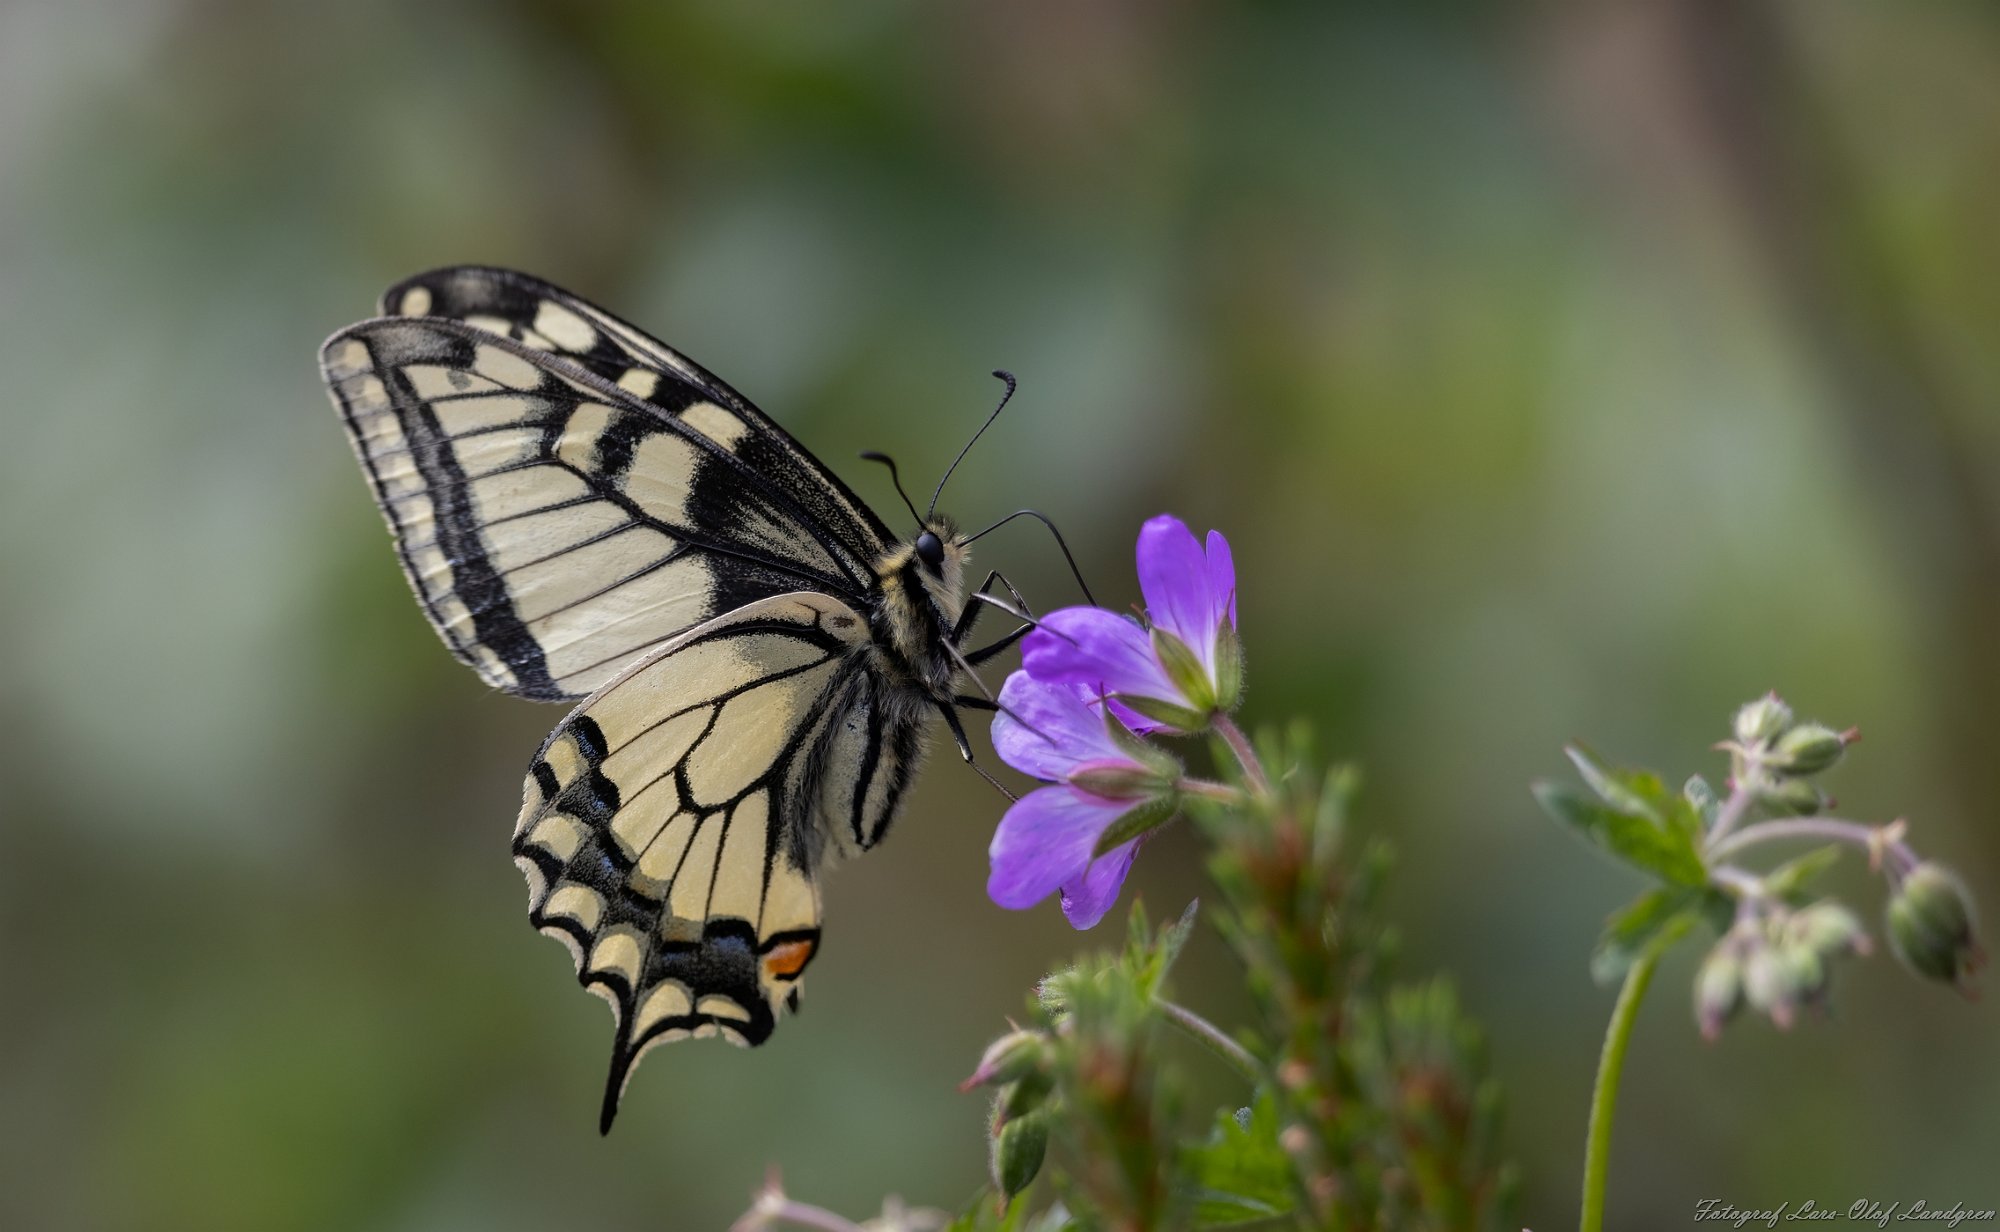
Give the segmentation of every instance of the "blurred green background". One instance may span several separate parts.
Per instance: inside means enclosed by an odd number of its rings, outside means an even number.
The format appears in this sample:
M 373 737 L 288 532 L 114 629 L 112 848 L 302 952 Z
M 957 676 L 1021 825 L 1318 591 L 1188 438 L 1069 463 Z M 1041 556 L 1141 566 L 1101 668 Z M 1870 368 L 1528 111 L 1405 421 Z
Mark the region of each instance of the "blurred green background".
M 1140 519 L 1164 508 L 1228 531 L 1240 564 L 1253 722 L 1310 716 L 1331 752 L 1366 765 L 1365 828 L 1395 841 L 1406 972 L 1451 971 L 1489 1030 L 1532 1227 L 1572 1220 L 1588 1089 L 1610 996 L 1584 969 L 1598 924 L 1636 885 L 1537 814 L 1525 788 L 1575 735 L 1676 776 L 1706 769 L 1733 705 L 1775 686 L 1807 713 L 1869 733 L 1834 783 L 1854 816 L 1909 816 L 1917 839 L 2000 904 L 2000 11 L 1981 3 L 1083 4 L 340 4 L 11 0 L 0 6 L 0 769 L 8 785 L 0 875 L 0 1227 L 720 1230 L 774 1163 L 797 1193 L 863 1215 L 885 1191 L 955 1207 L 982 1176 L 983 1105 L 952 1088 L 1037 975 L 1082 944 L 1052 909 L 1006 914 L 982 895 L 996 796 L 938 756 L 892 843 L 829 883 L 827 941 L 798 1020 L 758 1053 L 690 1044 L 653 1055 L 608 1142 L 594 1128 L 610 1022 L 555 944 L 531 933 L 506 843 L 527 756 L 560 712 L 490 694 L 446 655 L 411 601 L 313 366 L 317 345 L 398 276 L 450 261 L 509 263 L 561 282 L 669 338 L 758 401 L 887 512 L 895 497 L 855 451 L 887 448 L 927 484 L 993 402 L 992 367 L 1018 372 L 1023 392 L 955 479 L 945 505 L 975 524 L 1027 503 L 1057 516 L 1113 606 L 1134 599 L 1129 550 Z M 1697 1199 L 2000 1203 L 2000 1050 L 1992 1016 L 1875 958 L 1843 972 L 1835 1018 L 1782 1035 L 1751 1022 L 1704 1048 L 1688 1018 L 1684 953 L 1642 1018 L 1614 1157 L 1612 1227 L 1687 1227 Z M 1043 607 L 1074 600 L 1055 552 L 1027 523 L 980 544 Z M 1131 884 L 1160 915 L 1202 887 L 1186 832 L 1150 850 Z M 1183 968 L 1183 997 L 1227 1018 L 1241 990 L 1212 938 Z

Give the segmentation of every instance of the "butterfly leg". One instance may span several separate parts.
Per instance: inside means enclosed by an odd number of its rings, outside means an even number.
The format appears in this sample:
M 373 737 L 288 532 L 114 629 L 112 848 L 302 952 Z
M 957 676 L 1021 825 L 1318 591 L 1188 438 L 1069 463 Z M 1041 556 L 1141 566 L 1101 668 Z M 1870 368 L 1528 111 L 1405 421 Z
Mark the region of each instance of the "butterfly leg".
M 962 759 L 992 786 L 1011 801 L 1018 800 L 1018 796 L 997 780 L 977 762 L 968 737 L 952 703 L 938 702 L 938 708 L 949 728 Z M 980 702 L 983 709 L 987 704 L 998 710 L 998 703 L 988 703 L 983 699 L 970 699 Z M 957 704 L 967 704 L 964 700 Z
M 1023 624 L 996 642 L 968 653 L 967 662 L 975 666 L 990 660 L 1016 643 L 1034 627 L 1032 611 L 1025 599 L 1007 577 L 998 570 L 992 570 L 968 603 L 953 631 L 952 639 L 954 644 L 962 642 L 986 607 L 995 606 L 1023 620 Z M 991 598 L 990 591 L 996 581 L 1005 587 L 1016 607 L 1011 609 Z

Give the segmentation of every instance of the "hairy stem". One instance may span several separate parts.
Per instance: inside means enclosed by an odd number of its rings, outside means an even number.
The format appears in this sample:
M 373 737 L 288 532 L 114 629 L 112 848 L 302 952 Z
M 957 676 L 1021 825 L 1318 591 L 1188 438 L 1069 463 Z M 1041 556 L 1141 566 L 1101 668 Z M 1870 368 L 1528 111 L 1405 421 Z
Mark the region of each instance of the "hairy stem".
M 1745 817 L 1754 799 L 1753 793 L 1743 786 L 1737 785 L 1718 810 L 1716 822 L 1710 829 L 1708 840 L 1712 848 L 1733 830 Z
M 1640 1004 L 1651 981 L 1659 959 L 1659 951 L 1651 949 L 1629 968 L 1606 1033 L 1592 1100 L 1588 1128 L 1580 1232 L 1602 1232 L 1611 1135 L 1624 1058 Z
M 1245 1049 L 1216 1026 L 1190 1009 L 1164 999 L 1156 999 L 1155 1003 L 1166 1019 L 1214 1053 L 1255 1088 L 1263 1081 L 1263 1075 L 1256 1059 Z
M 822 1232 L 864 1232 L 862 1227 L 830 1211 L 780 1197 L 770 1200 L 760 1198 L 756 1206 L 732 1226 L 730 1232 L 763 1232 L 781 1223 Z
M 1723 839 L 1718 825 L 1716 832 L 1718 839 L 1710 842 L 1708 853 L 1712 859 L 1722 859 L 1764 842 L 1801 838 L 1818 838 L 1848 843 L 1873 851 L 1879 846 L 1892 854 L 1906 870 L 1917 862 L 1915 852 L 1897 838 L 1884 841 L 1883 827 L 1839 819 L 1814 817 L 1796 817 L 1756 823 Z
M 1227 714 L 1218 713 L 1213 718 L 1213 728 L 1230 747 L 1254 793 L 1261 797 L 1268 797 L 1271 792 L 1269 781 L 1251 742 Z
M 1227 784 L 1197 778 L 1183 778 L 1175 782 L 1175 789 L 1183 794 L 1197 796 L 1231 805 L 1242 805 L 1244 797 L 1240 790 Z

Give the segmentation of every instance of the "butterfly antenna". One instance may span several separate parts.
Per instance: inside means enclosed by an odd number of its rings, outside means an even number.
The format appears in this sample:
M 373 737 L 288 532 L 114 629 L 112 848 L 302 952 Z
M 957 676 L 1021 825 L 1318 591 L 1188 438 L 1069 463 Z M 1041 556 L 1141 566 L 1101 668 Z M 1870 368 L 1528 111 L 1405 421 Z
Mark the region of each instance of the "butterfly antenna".
M 1058 545 L 1088 603 L 1096 607 L 1094 597 L 1060 531 L 1050 518 L 1035 509 L 1023 509 L 1004 517 L 968 538 L 965 542 L 968 544 L 1020 517 L 1032 517 L 1042 523 L 1051 533 Z
M 938 500 L 948 479 L 972 447 L 999 415 L 1013 395 L 1017 387 L 1016 378 L 1010 373 L 1003 370 L 995 370 L 992 375 L 1006 383 L 1006 391 L 993 411 L 964 447 L 940 480 L 934 493 L 929 508 L 923 520 L 927 522 L 930 514 L 934 512 Z
M 913 503 L 901 484 L 899 472 L 895 461 L 887 454 L 877 451 L 864 451 L 859 455 L 862 459 L 886 465 L 891 475 L 893 486 L 920 527 L 926 519 L 917 514 Z

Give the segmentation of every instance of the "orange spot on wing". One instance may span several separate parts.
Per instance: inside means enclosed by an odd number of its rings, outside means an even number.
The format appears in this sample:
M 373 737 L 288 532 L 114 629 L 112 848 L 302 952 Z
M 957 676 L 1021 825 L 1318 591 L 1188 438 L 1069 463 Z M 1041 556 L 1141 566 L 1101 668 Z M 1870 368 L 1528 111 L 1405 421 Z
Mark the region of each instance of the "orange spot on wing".
M 775 947 L 764 959 L 765 970 L 771 977 L 788 979 L 797 977 L 813 956 L 816 949 L 816 943 L 809 940 L 797 940 L 783 943 Z

